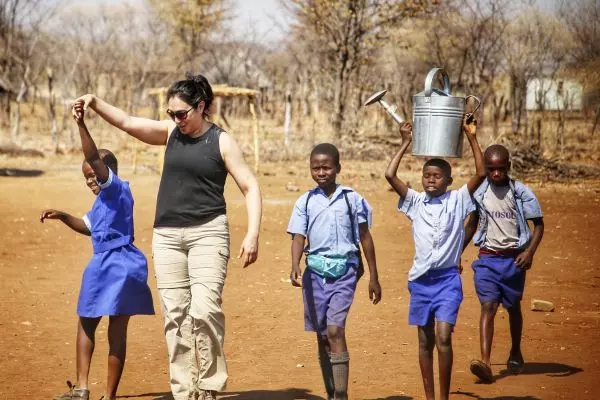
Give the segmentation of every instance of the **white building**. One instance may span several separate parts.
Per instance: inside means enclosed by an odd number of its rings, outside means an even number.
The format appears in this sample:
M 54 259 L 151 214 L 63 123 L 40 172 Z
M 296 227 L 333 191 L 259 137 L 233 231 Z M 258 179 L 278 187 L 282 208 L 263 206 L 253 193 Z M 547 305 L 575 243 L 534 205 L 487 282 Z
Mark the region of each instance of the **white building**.
M 543 78 L 541 79 L 533 79 L 528 82 L 527 89 L 526 108 L 530 111 L 537 111 L 541 110 L 552 111 L 561 110 L 582 111 L 583 86 L 576 81 L 564 79 L 553 79 Z

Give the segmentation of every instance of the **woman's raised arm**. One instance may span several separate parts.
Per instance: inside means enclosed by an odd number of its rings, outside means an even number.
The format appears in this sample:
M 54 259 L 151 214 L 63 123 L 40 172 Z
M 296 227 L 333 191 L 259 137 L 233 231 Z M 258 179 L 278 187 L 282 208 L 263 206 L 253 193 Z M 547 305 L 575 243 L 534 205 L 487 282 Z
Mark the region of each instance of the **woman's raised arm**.
M 72 111 L 74 116 L 80 112 L 85 112 L 88 107 L 92 108 L 98 115 L 110 124 L 122 130 L 143 142 L 153 145 L 165 145 L 170 131 L 175 128 L 175 123 L 168 120 L 163 120 L 159 121 L 151 119 L 130 116 L 124 111 L 91 94 L 87 94 L 75 100 L 75 104 Z

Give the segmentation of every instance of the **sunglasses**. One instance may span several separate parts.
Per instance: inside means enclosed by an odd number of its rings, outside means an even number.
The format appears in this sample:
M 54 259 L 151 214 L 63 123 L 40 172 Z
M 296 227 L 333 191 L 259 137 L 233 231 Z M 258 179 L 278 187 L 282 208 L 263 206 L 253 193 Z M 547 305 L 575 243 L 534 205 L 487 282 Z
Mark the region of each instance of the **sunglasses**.
M 176 111 L 166 110 L 167 115 L 174 121 L 177 119 L 181 121 L 186 120 L 190 111 L 194 109 L 194 107 L 189 108 L 191 109 L 186 110 L 182 110 Z

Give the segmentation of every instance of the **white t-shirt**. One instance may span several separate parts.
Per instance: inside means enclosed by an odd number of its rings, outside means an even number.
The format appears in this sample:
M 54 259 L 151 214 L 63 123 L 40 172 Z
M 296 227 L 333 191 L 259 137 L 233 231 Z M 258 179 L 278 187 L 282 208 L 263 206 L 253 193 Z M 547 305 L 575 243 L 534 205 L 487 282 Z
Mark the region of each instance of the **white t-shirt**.
M 499 251 L 518 247 L 519 236 L 517 218 L 517 212 L 514 194 L 509 185 L 499 187 L 490 184 L 484 195 L 483 202 L 484 208 L 488 218 L 487 230 L 485 242 L 483 247 L 493 250 Z

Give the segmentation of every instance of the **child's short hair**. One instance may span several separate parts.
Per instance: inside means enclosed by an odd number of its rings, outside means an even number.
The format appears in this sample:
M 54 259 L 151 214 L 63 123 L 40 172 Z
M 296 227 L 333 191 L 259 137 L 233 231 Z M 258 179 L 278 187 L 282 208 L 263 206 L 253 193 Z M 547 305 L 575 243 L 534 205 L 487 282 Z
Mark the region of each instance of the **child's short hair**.
M 340 157 L 339 152 L 336 146 L 330 143 L 322 143 L 315 146 L 311 152 L 310 157 L 311 159 L 315 155 L 319 154 L 320 155 L 327 155 L 332 157 L 334 162 L 336 166 L 340 164 Z
M 99 148 L 98 153 L 105 165 L 113 171 L 113 173 L 118 175 L 118 162 L 116 157 L 110 150 L 104 149 L 100 149 Z
M 450 178 L 452 174 L 452 171 L 451 166 L 447 161 L 440 158 L 434 158 L 427 160 L 423 167 L 423 170 L 427 167 L 431 166 L 440 168 L 447 177 Z
M 485 159 L 491 158 L 493 156 L 510 161 L 510 154 L 508 150 L 505 146 L 498 144 L 493 144 L 489 146 L 488 146 L 485 151 L 484 156 Z

